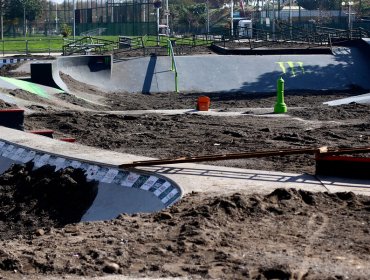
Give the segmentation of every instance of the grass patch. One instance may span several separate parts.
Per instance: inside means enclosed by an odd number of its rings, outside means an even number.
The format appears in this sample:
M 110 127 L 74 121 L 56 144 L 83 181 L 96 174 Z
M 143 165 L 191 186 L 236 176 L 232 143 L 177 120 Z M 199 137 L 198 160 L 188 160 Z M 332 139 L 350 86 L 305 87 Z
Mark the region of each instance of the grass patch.
M 73 41 L 73 37 L 64 38 L 59 36 L 29 36 L 31 37 L 7 38 L 0 41 L 0 54 L 8 54 L 45 53 L 51 53 L 55 52 L 60 53 L 63 51 L 63 45 L 67 44 Z M 191 36 L 178 38 L 178 37 L 159 36 L 159 46 L 167 46 L 168 39 L 176 42 L 176 45 L 185 45 L 192 46 L 211 45 L 210 41 L 197 38 Z M 150 47 L 157 46 L 157 36 L 144 36 L 142 37 L 130 37 L 134 40 L 139 41 L 142 39 L 145 47 Z M 120 36 L 94 36 L 94 38 L 118 42 Z M 76 36 L 75 39 L 78 40 L 85 37 L 80 36 Z

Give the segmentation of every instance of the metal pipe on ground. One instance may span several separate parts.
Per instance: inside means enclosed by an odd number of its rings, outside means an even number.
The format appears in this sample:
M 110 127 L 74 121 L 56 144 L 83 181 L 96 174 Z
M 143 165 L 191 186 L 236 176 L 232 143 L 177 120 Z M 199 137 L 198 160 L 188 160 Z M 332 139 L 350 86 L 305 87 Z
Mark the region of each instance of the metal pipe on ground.
M 364 147 L 344 149 L 333 149 L 329 150 L 325 145 L 324 147 L 313 148 L 291 149 L 268 151 L 257 152 L 237 153 L 231 154 L 211 155 L 191 157 L 183 157 L 177 158 L 165 159 L 142 161 L 135 161 L 131 163 L 119 165 L 119 168 L 130 168 L 140 166 L 165 165 L 166 164 L 189 163 L 209 161 L 215 161 L 236 159 L 249 158 L 256 158 L 276 156 L 281 156 L 299 154 L 315 154 L 317 159 L 322 155 L 352 154 L 353 153 L 366 153 L 370 152 L 370 147 Z

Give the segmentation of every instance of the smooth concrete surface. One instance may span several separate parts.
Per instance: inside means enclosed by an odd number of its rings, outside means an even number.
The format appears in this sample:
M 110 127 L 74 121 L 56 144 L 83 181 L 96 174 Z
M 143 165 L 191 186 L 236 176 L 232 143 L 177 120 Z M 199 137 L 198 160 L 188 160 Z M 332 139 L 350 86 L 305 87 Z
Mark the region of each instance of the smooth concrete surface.
M 68 86 L 60 79 L 59 75 L 59 71 L 70 76 L 74 79 L 80 82 L 99 87 L 105 87 L 110 84 L 112 70 L 111 68 L 98 70 L 90 67 L 89 63 L 92 57 L 103 57 L 100 55 L 97 56 L 93 55 L 82 55 L 78 56 L 66 56 L 58 57 L 56 61 L 53 64 L 53 71 L 52 75 L 56 84 L 63 90 L 67 90 Z
M 276 92 L 276 80 L 282 76 L 285 81 L 285 90 L 341 90 L 351 88 L 355 85 L 370 90 L 370 82 L 368 78 L 370 71 L 370 64 L 366 62 L 366 55 L 358 48 L 339 47 L 335 49 L 333 55 L 277 55 L 255 56 L 211 55 L 177 56 L 176 61 L 178 72 L 179 88 L 180 92 L 228 92 L 232 91 L 257 92 Z M 113 63 L 112 76 L 108 77 L 107 73 L 91 72 L 87 65 L 78 65 L 85 62 L 78 57 L 57 58 L 57 64 L 58 70 L 69 75 L 82 83 L 90 84 L 107 91 L 142 92 L 170 92 L 175 90 L 174 77 L 174 72 L 170 71 L 171 61 L 169 57 L 143 57 L 123 59 Z
M 6 89 L 11 90 L 20 89 L 33 93 L 38 92 L 42 92 L 47 98 L 49 94 L 54 94 L 62 92 L 58 89 L 46 86 L 33 83 L 13 78 L 1 77 L 0 78 L 0 89 Z
M 300 174 L 259 170 L 255 170 L 199 164 L 184 163 L 184 164 L 169 165 L 146 167 L 141 167 L 138 169 L 154 172 L 165 176 L 171 179 L 181 186 L 185 194 L 193 191 L 198 192 L 202 192 L 224 194 L 236 192 L 259 193 L 266 194 L 271 192 L 277 188 L 294 188 L 317 192 L 323 191 L 336 192 L 351 191 L 359 194 L 370 195 L 370 180 L 359 180 L 344 178 L 324 177 L 320 177 L 307 174 Z
M 161 211 L 164 207 L 163 203 L 154 194 L 154 193 L 139 189 L 129 188 L 124 188 L 120 185 L 116 184 L 99 183 L 99 190 L 96 198 L 95 198 L 93 206 L 89 208 L 80 221 L 107 220 L 116 217 L 122 213 L 131 214 L 140 212 L 147 213 Z M 129 205 L 129 210 L 127 206 L 127 205 Z
M 370 93 L 366 93 L 368 94 L 364 94 L 356 96 L 345 98 L 340 99 L 326 102 L 322 103 L 331 106 L 336 106 L 343 105 L 351 103 L 366 104 L 370 104 Z
M 203 164 L 181 163 L 183 164 L 163 165 L 130 169 L 130 171 L 135 173 L 148 172 L 157 176 L 163 176 L 176 185 L 180 186 L 183 193 L 188 193 L 192 191 L 223 194 L 232 192 L 263 193 L 267 193 L 279 187 L 290 188 L 300 188 L 312 191 L 328 191 L 332 192 L 341 191 L 352 191 L 356 193 L 370 195 L 370 181 L 349 180 L 349 179 L 325 177 L 323 180 L 312 175 L 277 172 L 223 167 Z M 149 159 L 145 157 L 119 153 L 93 148 L 71 143 L 67 143 L 36 135 L 26 133 L 2 127 L 0 127 L 0 138 L 17 144 L 63 156 L 82 159 L 86 162 L 92 162 L 102 164 L 108 167 L 115 167 L 120 164 Z

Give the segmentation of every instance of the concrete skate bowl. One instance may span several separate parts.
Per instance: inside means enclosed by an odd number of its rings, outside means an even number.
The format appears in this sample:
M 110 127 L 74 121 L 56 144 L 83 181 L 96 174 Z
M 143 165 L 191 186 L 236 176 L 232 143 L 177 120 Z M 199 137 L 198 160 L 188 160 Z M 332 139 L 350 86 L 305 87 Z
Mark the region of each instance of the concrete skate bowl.
M 60 75 L 65 74 L 80 82 L 95 86 L 99 88 L 105 88 L 109 82 L 111 78 L 112 61 L 110 55 L 105 56 L 86 55 L 82 56 L 75 56 L 59 57 L 56 61 L 52 62 L 51 67 L 51 75 L 50 80 L 46 83 L 50 83 L 64 91 L 69 92 L 68 86 L 66 84 L 63 80 Z M 31 70 L 31 76 L 32 74 L 32 68 Z
M 370 66 L 367 50 L 363 43 L 350 46 L 344 46 L 333 48 L 333 54 L 293 55 L 275 55 L 253 56 L 229 55 L 210 55 L 176 56 L 180 92 L 275 92 L 277 78 L 284 77 L 286 90 L 344 90 L 359 87 L 365 89 L 370 89 Z M 169 57 L 144 57 L 130 58 L 112 63 L 110 68 L 102 69 L 95 71 L 90 67 L 93 56 L 76 56 L 72 57 L 62 57 L 57 59 L 53 72 L 54 81 L 63 89 L 68 88 L 60 78 L 59 74 L 63 73 L 82 83 L 89 84 L 106 91 L 141 93 L 172 92 L 175 90 L 174 72 L 170 71 L 171 62 Z
M 180 199 L 182 191 L 176 184 L 161 176 L 152 173 L 137 171 L 120 170 L 115 166 L 111 166 L 99 163 L 90 162 L 79 159 L 63 156 L 31 148 L 0 139 L 0 175 L 7 172 L 6 176 L 17 176 L 16 181 L 18 185 L 26 185 L 26 189 L 28 188 L 32 189 L 41 184 L 45 181 L 52 180 L 48 170 L 57 173 L 68 169 L 78 170 L 83 176 L 87 182 L 93 186 L 86 193 L 79 197 L 77 201 L 71 202 L 71 198 L 67 195 L 59 195 L 58 200 L 64 200 L 61 204 L 70 205 L 80 205 L 79 200 L 83 201 L 86 197 L 90 196 L 90 201 L 86 207 L 80 221 L 87 221 L 106 220 L 115 218 L 122 213 L 130 214 L 137 213 L 146 213 L 155 212 L 168 207 Z M 12 169 L 19 166 L 29 166 L 37 173 L 44 172 L 36 179 L 34 184 L 30 183 L 34 179 L 27 179 L 25 183 L 21 183 L 22 172 Z M 47 186 L 46 190 L 55 187 L 55 191 L 51 192 L 53 196 L 61 190 L 56 187 L 60 178 L 55 178 L 54 184 Z M 72 177 L 66 181 L 78 182 L 78 178 Z M 74 183 L 77 188 L 81 186 Z M 67 187 L 62 184 L 62 188 Z

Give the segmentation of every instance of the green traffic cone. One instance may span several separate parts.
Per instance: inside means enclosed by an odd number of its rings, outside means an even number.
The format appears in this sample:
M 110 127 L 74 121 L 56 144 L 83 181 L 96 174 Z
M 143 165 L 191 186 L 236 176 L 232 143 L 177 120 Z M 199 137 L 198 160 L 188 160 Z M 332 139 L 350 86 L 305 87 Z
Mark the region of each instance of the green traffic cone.
M 281 76 L 277 81 L 277 101 L 274 107 L 274 113 L 286 113 L 287 111 L 287 107 L 285 103 L 284 102 L 284 81 Z

